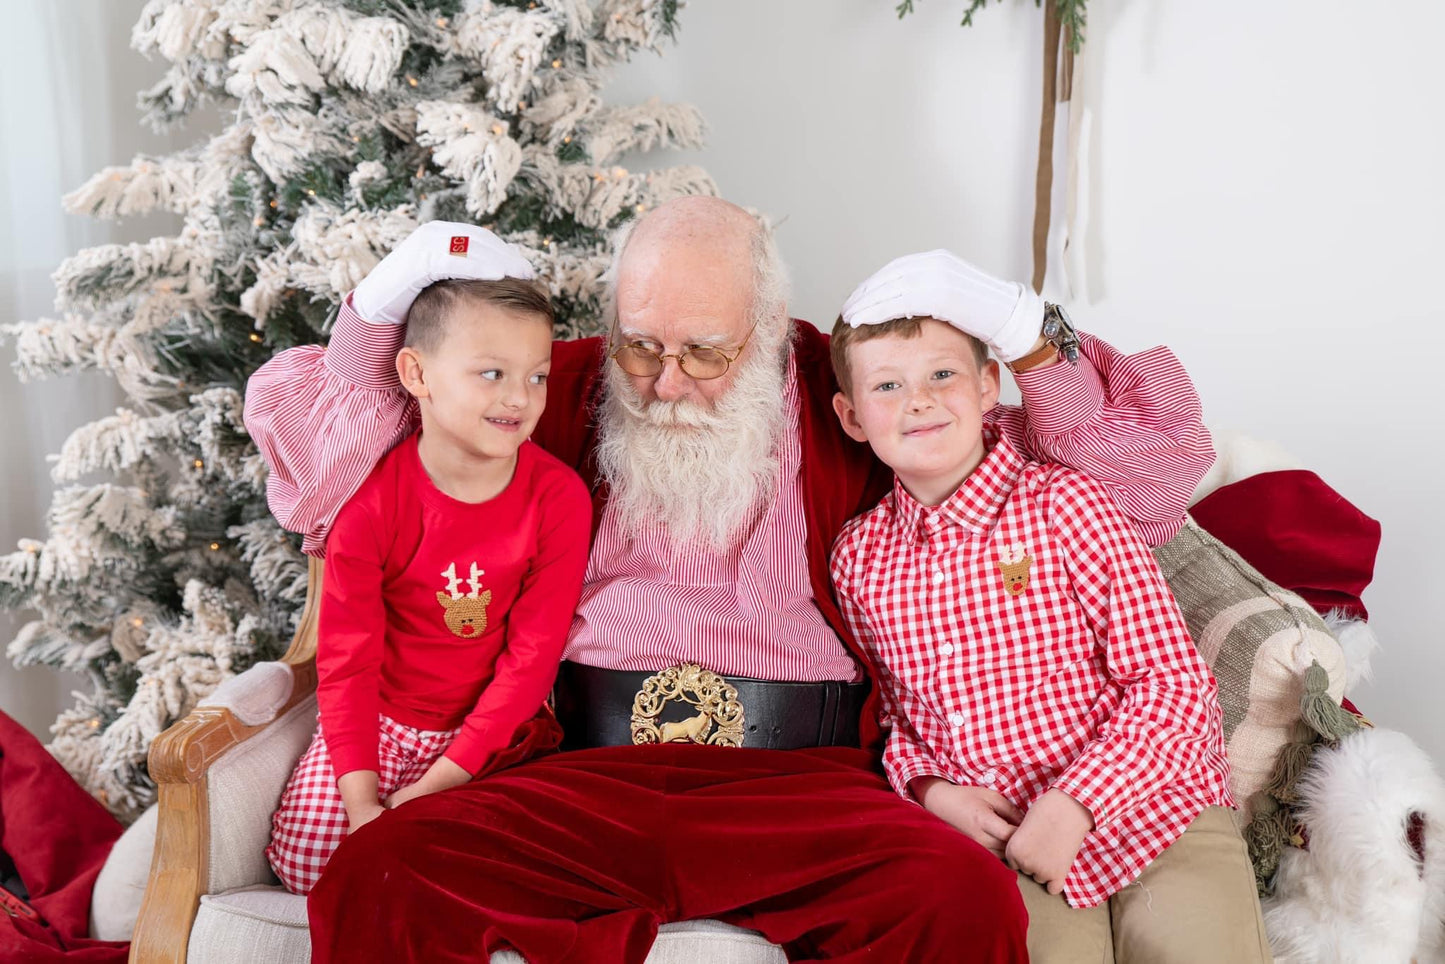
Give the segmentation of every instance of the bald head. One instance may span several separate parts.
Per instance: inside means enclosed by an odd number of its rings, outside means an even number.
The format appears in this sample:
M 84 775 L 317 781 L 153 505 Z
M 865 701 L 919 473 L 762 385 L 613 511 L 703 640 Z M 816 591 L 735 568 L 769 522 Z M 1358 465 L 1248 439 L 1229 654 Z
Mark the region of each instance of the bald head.
M 753 254 L 756 236 L 763 229 L 758 221 L 741 208 L 717 198 L 688 196 L 665 202 L 625 228 L 614 249 L 615 269 L 619 292 L 634 293 L 639 286 L 650 288 L 671 283 L 685 284 L 689 290 L 683 296 L 692 299 L 726 293 L 741 294 L 746 305 L 752 285 Z
M 748 262 L 755 234 L 764 229 L 757 219 L 740 207 L 720 198 L 701 196 L 687 196 L 670 200 L 658 206 L 637 220 L 620 254 L 633 250 L 648 250 L 660 247 L 683 246 L 705 248 L 718 257 Z
M 687 196 L 669 200 L 621 228 L 613 238 L 613 263 L 607 279 L 612 304 L 625 328 L 629 316 L 664 302 L 667 312 L 683 311 L 700 319 L 710 317 L 726 323 L 741 311 L 742 333 L 757 323 L 767 337 L 768 329 L 786 330 L 788 278 L 767 225 L 744 209 L 719 197 Z
M 616 250 L 617 292 L 625 302 L 634 302 L 639 295 L 648 301 L 669 288 L 669 301 L 719 301 L 718 309 L 725 309 L 723 302 L 740 301 L 745 312 L 750 300 L 753 264 L 753 238 L 761 230 L 758 221 L 741 208 L 717 198 L 678 198 L 646 213 L 620 241 Z

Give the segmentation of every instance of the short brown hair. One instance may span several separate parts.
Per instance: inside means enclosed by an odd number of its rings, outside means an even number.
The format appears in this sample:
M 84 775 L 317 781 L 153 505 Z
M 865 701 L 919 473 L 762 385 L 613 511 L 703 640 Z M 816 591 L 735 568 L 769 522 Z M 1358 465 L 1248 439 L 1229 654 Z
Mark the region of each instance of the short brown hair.
M 851 369 L 848 357 L 848 350 L 850 346 L 888 335 L 900 335 L 905 338 L 916 338 L 921 334 L 923 321 L 936 320 L 930 317 L 911 317 L 894 319 L 878 324 L 861 325 L 856 328 L 847 324 L 840 315 L 835 322 L 830 339 L 830 354 L 833 370 L 840 389 L 846 395 L 852 396 Z M 978 338 L 960 331 L 971 345 L 977 365 L 981 369 L 988 363 L 988 349 Z
M 408 312 L 405 345 L 423 352 L 431 352 L 439 349 L 458 310 L 465 305 L 482 303 L 494 305 L 508 310 L 536 315 L 551 326 L 555 323 L 555 312 L 546 287 L 540 281 L 505 278 L 497 280 L 446 280 L 433 283 L 419 294 Z

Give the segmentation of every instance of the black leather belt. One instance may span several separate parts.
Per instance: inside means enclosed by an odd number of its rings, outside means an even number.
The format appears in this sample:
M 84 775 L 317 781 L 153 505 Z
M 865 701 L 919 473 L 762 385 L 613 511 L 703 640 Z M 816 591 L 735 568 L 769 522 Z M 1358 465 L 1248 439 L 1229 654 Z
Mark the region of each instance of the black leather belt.
M 736 689 L 736 702 L 742 706 L 741 745 L 750 748 L 792 749 L 823 746 L 859 746 L 859 719 L 868 689 L 868 682 L 785 682 L 726 676 L 725 683 Z M 564 730 L 563 749 L 576 749 L 633 744 L 632 725 L 635 698 L 654 674 L 644 671 L 608 670 L 565 661 L 561 664 L 555 692 L 556 715 Z M 681 700 L 665 704 L 657 723 L 681 732 L 699 711 L 697 705 Z

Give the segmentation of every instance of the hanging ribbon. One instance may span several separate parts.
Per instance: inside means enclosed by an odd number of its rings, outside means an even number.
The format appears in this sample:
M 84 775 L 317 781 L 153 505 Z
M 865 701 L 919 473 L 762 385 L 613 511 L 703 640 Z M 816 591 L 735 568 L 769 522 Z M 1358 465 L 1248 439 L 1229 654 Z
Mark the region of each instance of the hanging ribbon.
M 1071 31 L 1063 28 L 1055 0 L 1045 0 L 1045 10 L 1042 101 L 1036 181 L 1033 239 L 1033 270 L 1032 285 L 1036 292 L 1041 292 L 1047 268 L 1047 249 L 1049 233 L 1054 175 L 1053 155 L 1057 104 L 1070 102 L 1072 96 L 1074 65 Z

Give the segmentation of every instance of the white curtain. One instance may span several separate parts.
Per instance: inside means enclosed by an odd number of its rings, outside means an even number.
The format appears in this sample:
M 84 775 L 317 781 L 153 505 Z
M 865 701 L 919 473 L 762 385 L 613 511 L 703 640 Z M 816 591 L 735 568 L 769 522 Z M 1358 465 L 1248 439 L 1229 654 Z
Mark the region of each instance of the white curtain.
M 5 29 L 0 32 L 0 323 L 52 315 L 54 291 L 49 275 L 65 257 L 88 245 L 145 239 L 178 228 L 172 216 L 138 219 L 120 225 L 62 213 L 59 198 L 103 166 L 126 162 L 137 153 L 165 153 L 197 136 L 194 130 L 157 135 L 141 125 L 135 104 L 137 92 L 154 84 L 164 68 L 129 49 L 129 34 L 145 0 L 13 0 L 5 4 Z M 45 535 L 44 519 L 53 489 L 45 456 L 57 451 L 72 429 L 114 409 L 122 399 L 109 377 L 90 375 L 22 385 L 13 373 L 14 347 L 5 346 L 0 357 L 0 553 L 14 550 L 17 539 Z M 18 669 L 0 657 L 0 707 L 44 740 L 48 725 L 84 681 L 46 668 Z M 9 642 L 28 614 L 0 611 L 0 647 Z

